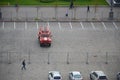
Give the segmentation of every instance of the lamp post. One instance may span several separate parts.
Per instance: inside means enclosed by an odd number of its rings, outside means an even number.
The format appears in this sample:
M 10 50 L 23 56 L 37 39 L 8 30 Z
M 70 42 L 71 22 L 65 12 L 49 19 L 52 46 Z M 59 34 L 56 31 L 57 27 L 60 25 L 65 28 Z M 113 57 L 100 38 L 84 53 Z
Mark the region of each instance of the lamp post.
M 0 9 L 0 21 L 2 19 L 2 15 L 1 8 Z
M 37 18 L 38 20 L 38 15 L 39 7 L 38 6 L 36 7 L 37 11 Z
M 58 6 L 58 2 L 57 1 L 59 0 L 56 0 L 55 11 L 55 18 L 57 21 L 58 17 L 58 12 L 57 8 Z
M 114 15 L 113 10 L 113 0 L 110 0 L 110 7 L 109 18 L 111 20 L 113 20 L 113 13 Z

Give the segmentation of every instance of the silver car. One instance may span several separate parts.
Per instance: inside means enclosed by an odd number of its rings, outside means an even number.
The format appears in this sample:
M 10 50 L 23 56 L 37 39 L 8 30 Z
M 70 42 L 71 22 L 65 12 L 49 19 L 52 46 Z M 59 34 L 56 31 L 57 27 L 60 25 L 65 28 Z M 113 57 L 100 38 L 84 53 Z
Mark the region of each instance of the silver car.
M 61 75 L 59 71 L 50 71 L 48 75 L 48 79 L 51 80 L 62 80 L 62 79 Z
M 72 71 L 70 72 L 69 73 L 69 80 L 83 80 L 83 78 L 81 72 L 77 71 Z
M 90 76 L 90 80 L 108 80 L 107 77 L 103 71 L 91 71 Z

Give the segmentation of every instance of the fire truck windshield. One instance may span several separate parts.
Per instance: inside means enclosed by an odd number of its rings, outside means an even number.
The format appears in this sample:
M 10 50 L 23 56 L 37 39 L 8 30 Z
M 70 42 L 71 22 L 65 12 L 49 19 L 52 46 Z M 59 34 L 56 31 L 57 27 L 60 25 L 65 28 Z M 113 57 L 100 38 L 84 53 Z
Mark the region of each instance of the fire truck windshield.
M 49 37 L 49 35 L 47 34 L 42 34 L 41 37 Z

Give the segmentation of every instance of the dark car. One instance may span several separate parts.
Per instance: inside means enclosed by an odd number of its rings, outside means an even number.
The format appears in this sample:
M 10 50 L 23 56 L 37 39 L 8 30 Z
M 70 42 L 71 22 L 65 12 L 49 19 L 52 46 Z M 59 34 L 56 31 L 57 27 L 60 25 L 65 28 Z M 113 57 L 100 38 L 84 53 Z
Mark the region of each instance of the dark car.
M 120 0 L 113 0 L 113 6 L 120 6 Z
M 116 7 L 120 7 L 120 0 L 106 0 L 106 2 L 111 6 L 112 3 L 112 6 Z
M 120 80 L 120 72 L 118 72 L 117 75 L 117 80 Z

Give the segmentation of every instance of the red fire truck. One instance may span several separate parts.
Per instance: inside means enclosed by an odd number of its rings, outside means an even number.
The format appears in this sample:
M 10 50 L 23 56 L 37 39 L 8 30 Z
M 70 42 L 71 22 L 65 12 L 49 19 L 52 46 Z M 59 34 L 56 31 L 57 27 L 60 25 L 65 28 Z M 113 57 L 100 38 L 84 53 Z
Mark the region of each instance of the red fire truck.
M 40 27 L 38 35 L 38 37 L 40 44 L 41 48 L 42 46 L 46 46 L 50 47 L 51 45 L 52 40 L 51 37 L 52 37 L 50 29 L 47 27 Z

